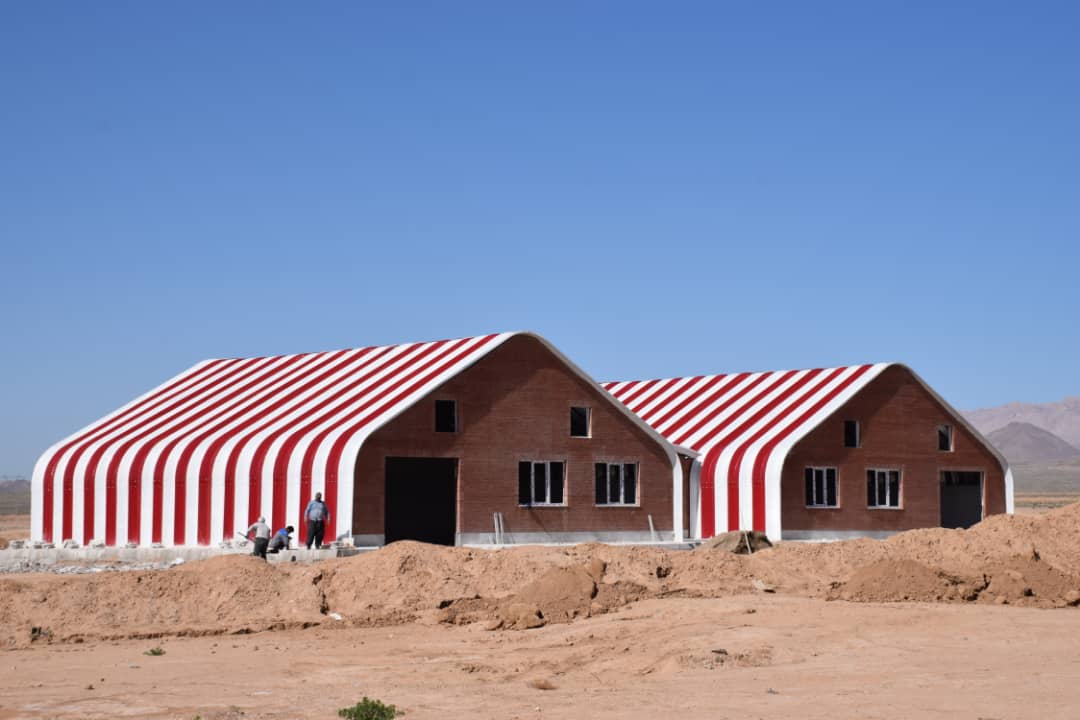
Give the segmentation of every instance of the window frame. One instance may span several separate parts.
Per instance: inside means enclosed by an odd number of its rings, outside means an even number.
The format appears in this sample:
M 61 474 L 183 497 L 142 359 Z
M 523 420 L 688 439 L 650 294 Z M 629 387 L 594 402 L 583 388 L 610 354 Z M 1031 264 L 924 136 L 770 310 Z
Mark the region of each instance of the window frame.
M 839 478 L 839 467 L 822 465 L 818 466 L 814 465 L 808 465 L 804 467 L 804 500 L 806 509 L 817 510 L 824 510 L 839 509 L 841 505 L 840 483 Z M 821 471 L 823 474 L 823 492 L 826 502 L 828 497 L 828 470 L 833 472 L 835 487 L 835 504 L 831 505 L 823 503 L 813 503 L 809 501 L 813 499 L 805 497 L 805 482 L 807 470 L 815 472 Z
M 890 486 L 888 473 L 897 473 L 897 505 L 884 504 L 886 505 L 877 504 L 871 505 L 867 497 L 867 510 L 878 510 L 895 511 L 904 509 L 903 501 L 904 493 L 903 468 L 899 467 L 866 467 L 866 474 L 875 473 L 875 499 L 876 501 L 877 491 L 878 473 L 885 473 L 886 477 L 885 484 L 887 500 L 890 493 Z M 869 484 L 869 477 L 867 481 Z
M 530 466 L 530 502 L 525 504 L 521 503 L 519 486 L 518 507 L 523 508 L 568 507 L 569 491 L 568 484 L 567 463 L 565 459 L 553 460 L 541 460 L 526 458 L 521 458 L 518 462 L 520 484 L 520 465 L 527 462 Z M 551 502 L 551 464 L 558 464 L 562 466 L 562 502 L 558 503 Z M 546 500 L 541 502 L 535 501 L 536 465 L 545 465 L 545 494 Z
M 458 432 L 460 424 L 458 412 L 457 401 L 452 399 L 435 399 L 434 426 L 434 432 L 439 433 L 454 434 Z M 450 430 L 440 429 L 439 423 L 440 415 L 440 405 L 451 404 L 453 411 L 452 421 L 453 423 L 453 429 Z
M 844 447 L 848 449 L 856 449 L 861 448 L 861 423 L 857 420 L 844 420 L 843 439 Z M 854 444 L 848 444 L 847 439 L 848 441 L 847 433 L 849 424 L 854 425 Z
M 614 508 L 641 507 L 642 485 L 640 471 L 640 462 L 636 461 L 606 460 L 595 460 L 593 464 L 594 472 L 594 482 L 593 505 L 598 508 Z M 605 490 L 609 501 L 602 503 L 598 502 L 595 491 L 596 468 L 601 465 L 606 466 Z M 619 478 L 620 502 L 610 502 L 610 491 L 612 479 L 611 470 L 612 465 L 620 468 Z M 634 503 L 625 503 L 626 489 L 626 473 L 624 469 L 629 466 L 634 466 Z
M 937 450 L 940 452 L 955 452 L 955 426 L 950 423 L 939 423 L 937 426 Z M 942 448 L 943 431 L 945 431 L 948 441 L 948 448 Z
M 572 405 L 570 408 L 570 421 L 569 436 L 572 438 L 592 438 L 592 406 L 576 406 Z M 574 410 L 585 410 L 585 419 L 586 431 L 584 435 L 574 434 Z

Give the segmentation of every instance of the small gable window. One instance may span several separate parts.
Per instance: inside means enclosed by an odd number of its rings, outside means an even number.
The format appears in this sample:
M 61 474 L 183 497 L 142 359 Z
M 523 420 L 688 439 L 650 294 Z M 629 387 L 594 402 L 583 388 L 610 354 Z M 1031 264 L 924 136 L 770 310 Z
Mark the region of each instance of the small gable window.
M 435 405 L 435 428 L 436 432 L 453 433 L 457 431 L 456 401 L 450 400 L 436 400 Z
M 861 439 L 859 422 L 854 420 L 844 420 L 844 446 L 847 448 L 859 448 Z
M 578 406 L 570 407 L 570 433 L 571 437 L 591 437 L 591 408 Z
M 946 424 L 938 425 L 937 431 L 938 437 L 938 451 L 950 452 L 954 450 L 954 435 L 952 425 Z

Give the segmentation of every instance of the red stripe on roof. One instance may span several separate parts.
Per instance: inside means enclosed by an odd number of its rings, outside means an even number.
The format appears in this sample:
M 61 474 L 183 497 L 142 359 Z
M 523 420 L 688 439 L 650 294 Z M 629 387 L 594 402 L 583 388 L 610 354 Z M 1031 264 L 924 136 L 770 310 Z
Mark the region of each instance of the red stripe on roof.
M 88 445 L 95 442 L 140 413 L 150 410 L 167 400 L 170 394 L 187 384 L 193 384 L 226 362 L 222 360 L 214 360 L 207 363 L 202 367 L 184 374 L 164 387 L 120 412 L 114 416 L 92 426 L 87 430 L 78 434 L 52 453 L 43 476 L 43 539 L 47 542 L 71 538 L 70 519 L 66 524 L 67 534 L 60 538 L 53 538 L 54 490 L 55 472 L 58 464 L 67 452 L 77 445 L 76 453 L 67 464 L 73 468 Z M 65 480 L 65 488 L 70 481 Z

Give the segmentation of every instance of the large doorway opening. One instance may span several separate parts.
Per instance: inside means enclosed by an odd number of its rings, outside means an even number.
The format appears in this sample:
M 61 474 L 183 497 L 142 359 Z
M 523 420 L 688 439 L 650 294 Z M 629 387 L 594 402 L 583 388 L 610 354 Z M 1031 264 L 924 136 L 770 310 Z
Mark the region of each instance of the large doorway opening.
M 413 540 L 435 544 L 454 545 L 456 536 L 457 474 L 457 458 L 421 458 L 387 457 L 385 464 L 386 491 L 385 496 L 385 542 L 390 543 L 399 540 Z
M 940 477 L 941 526 L 947 528 L 967 528 L 981 521 L 983 517 L 983 473 L 978 471 L 941 471 Z

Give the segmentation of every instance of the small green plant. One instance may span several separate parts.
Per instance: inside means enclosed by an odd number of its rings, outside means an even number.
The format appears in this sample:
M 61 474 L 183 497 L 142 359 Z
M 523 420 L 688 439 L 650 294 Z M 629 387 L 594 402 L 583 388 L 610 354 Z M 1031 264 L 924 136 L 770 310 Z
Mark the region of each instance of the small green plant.
M 157 657 L 158 656 L 162 656 L 165 654 L 165 650 L 158 646 L 150 649 L 144 652 L 144 655 Z
M 387 705 L 380 701 L 365 697 L 354 706 L 338 709 L 338 716 L 347 720 L 391 720 L 404 714 L 404 711 L 400 710 L 393 705 Z

